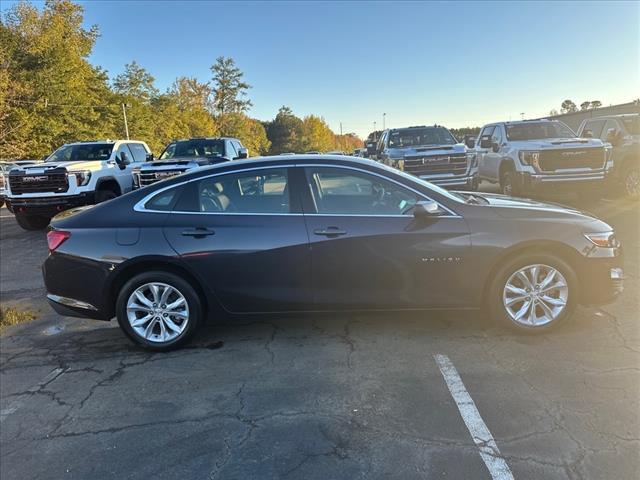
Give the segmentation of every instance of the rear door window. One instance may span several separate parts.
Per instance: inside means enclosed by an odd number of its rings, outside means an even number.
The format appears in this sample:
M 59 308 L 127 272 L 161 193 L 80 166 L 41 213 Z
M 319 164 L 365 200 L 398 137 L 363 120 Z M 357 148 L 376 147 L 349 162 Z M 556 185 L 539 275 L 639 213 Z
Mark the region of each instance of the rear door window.
M 600 138 L 605 124 L 605 120 L 591 120 L 586 122 L 584 127 L 581 133 L 582 136 L 585 136 L 587 130 L 591 130 L 593 138 Z

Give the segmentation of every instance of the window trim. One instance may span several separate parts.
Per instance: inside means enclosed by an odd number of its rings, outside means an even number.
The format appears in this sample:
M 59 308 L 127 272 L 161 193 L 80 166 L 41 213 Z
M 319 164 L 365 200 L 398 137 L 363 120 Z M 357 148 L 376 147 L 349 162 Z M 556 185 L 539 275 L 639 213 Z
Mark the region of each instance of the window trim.
M 310 167 L 341 168 L 373 175 L 394 183 L 415 193 L 424 200 L 436 202 L 447 214 L 438 216 L 433 218 L 463 218 L 462 216 L 440 202 L 429 197 L 422 192 L 384 175 L 364 169 L 346 165 L 318 164 L 289 164 L 242 168 L 215 173 L 205 176 L 187 180 L 150 193 L 137 202 L 133 208 L 134 212 L 149 213 L 200 215 L 220 215 L 253 216 L 332 216 L 386 218 L 413 218 L 409 215 L 351 214 L 330 214 L 298 212 L 280 213 L 252 213 L 230 212 L 213 212 L 165 211 L 146 209 L 145 204 L 154 197 L 171 188 L 177 188 L 189 183 L 217 176 L 234 173 L 238 173 L 255 170 L 276 169 L 280 168 L 289 169 L 304 169 Z M 308 186 L 305 181 L 305 191 L 310 194 Z

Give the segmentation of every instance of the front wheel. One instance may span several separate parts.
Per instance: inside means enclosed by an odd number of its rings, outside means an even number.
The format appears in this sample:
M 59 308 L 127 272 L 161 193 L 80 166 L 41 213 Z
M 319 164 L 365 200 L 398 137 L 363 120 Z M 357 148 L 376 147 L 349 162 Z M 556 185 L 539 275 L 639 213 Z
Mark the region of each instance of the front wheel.
M 100 190 L 96 192 L 95 197 L 95 203 L 98 204 L 112 199 L 117 198 L 117 194 L 114 191 L 110 190 Z
M 628 166 L 624 169 L 622 177 L 622 181 L 623 191 L 626 197 L 634 199 L 640 198 L 640 166 L 636 164 Z
M 565 261 L 555 256 L 546 254 L 526 254 L 511 260 L 496 274 L 489 290 L 489 306 L 492 317 L 505 327 L 524 333 L 540 333 L 548 331 L 556 327 L 572 315 L 577 303 L 577 281 L 575 273 Z
M 126 283 L 119 292 L 116 304 L 116 312 L 119 325 L 131 340 L 148 349 L 156 351 L 167 351 L 185 344 L 194 333 L 202 318 L 202 306 L 199 296 L 190 283 L 175 274 L 159 271 L 153 271 L 137 275 Z
M 33 215 L 17 214 L 16 212 L 15 216 L 16 220 L 20 227 L 26 230 L 32 231 L 45 229 L 50 222 L 50 218 L 45 216 Z
M 502 194 L 510 196 L 516 196 L 520 193 L 518 188 L 515 182 L 515 175 L 513 170 L 509 169 L 504 172 L 502 176 L 500 184 L 501 188 Z

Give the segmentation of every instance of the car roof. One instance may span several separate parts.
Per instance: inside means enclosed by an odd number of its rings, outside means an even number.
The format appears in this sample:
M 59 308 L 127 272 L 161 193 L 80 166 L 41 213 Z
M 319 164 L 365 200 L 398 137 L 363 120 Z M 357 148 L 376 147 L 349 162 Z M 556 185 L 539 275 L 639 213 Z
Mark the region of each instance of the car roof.
M 617 118 L 622 119 L 627 118 L 640 117 L 640 113 L 629 113 L 625 114 L 619 114 L 603 115 L 595 117 L 588 118 L 583 121 L 585 121 L 601 119 L 613 119 Z
M 80 145 L 103 144 L 114 144 L 123 142 L 136 143 L 146 143 L 140 140 L 131 139 L 127 140 L 127 139 L 114 140 L 108 139 L 103 140 L 83 141 L 66 143 L 63 145 Z

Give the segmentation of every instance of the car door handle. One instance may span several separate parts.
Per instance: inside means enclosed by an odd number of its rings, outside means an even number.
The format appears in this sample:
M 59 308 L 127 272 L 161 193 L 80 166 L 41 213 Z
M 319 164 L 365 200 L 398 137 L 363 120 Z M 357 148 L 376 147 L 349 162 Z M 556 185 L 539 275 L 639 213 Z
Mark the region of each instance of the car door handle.
M 335 237 L 345 235 L 347 234 L 347 231 L 340 229 L 337 227 L 328 227 L 325 229 L 318 229 L 314 230 L 314 234 L 317 235 L 325 236 L 330 237 Z
M 215 235 L 215 231 L 212 229 L 201 227 L 196 227 L 196 228 L 185 230 L 181 232 L 181 235 L 186 236 L 190 236 L 196 238 L 202 238 L 208 236 Z

